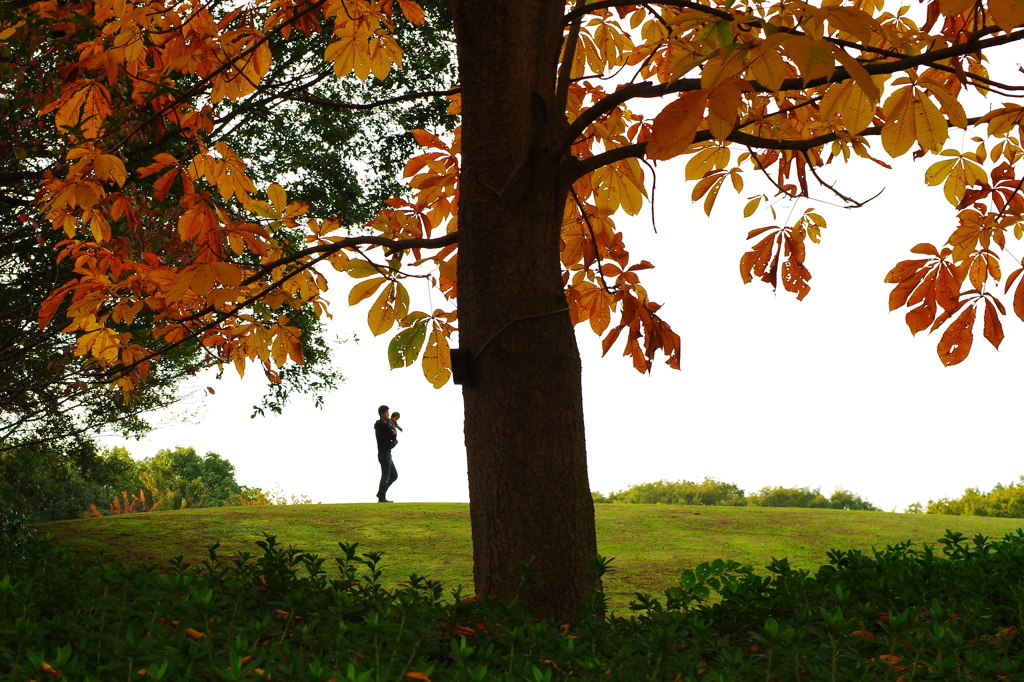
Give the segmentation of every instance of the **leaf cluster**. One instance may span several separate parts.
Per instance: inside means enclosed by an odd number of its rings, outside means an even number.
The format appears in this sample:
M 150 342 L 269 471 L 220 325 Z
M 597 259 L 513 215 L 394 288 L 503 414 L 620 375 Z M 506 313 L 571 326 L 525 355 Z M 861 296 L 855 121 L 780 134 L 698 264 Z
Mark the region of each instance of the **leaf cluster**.
M 381 555 L 342 542 L 333 566 L 317 555 L 279 546 L 272 535 L 257 542 L 259 552 L 220 556 L 212 545 L 206 560 L 191 566 L 179 557 L 159 566 L 132 567 L 113 563 L 101 554 L 73 557 L 45 538 L 29 536 L 17 545 L 0 542 L 0 672 L 25 680 L 48 672 L 83 680 L 284 677 L 289 679 L 358 681 L 379 679 L 460 680 L 663 680 L 814 679 L 859 680 L 940 679 L 1012 679 L 1023 671 L 1020 652 L 1024 533 L 996 541 L 949 532 L 939 540 L 941 551 L 901 543 L 870 552 L 833 550 L 817 571 L 794 570 L 784 558 L 772 561 L 764 575 L 730 561 L 717 560 L 686 570 L 662 596 L 638 595 L 628 616 L 602 615 L 599 608 L 569 623 L 528 617 L 514 604 L 446 594 L 439 583 L 414 575 L 393 591 L 379 585 Z
M 394 368 L 420 360 L 428 381 L 439 387 L 450 378 L 449 341 L 456 327 L 458 206 L 461 130 L 450 129 L 467 93 L 446 88 L 450 82 L 449 19 L 441 3 L 371 0 L 165 6 L 154 0 L 120 16 L 111 2 L 62 4 L 46 0 L 34 12 L 60 31 L 27 24 L 14 10 L 2 29 L 7 40 L 45 47 L 59 33 L 49 66 L 65 79 L 51 91 L 17 91 L 45 117 L 64 159 L 46 166 L 39 200 L 47 221 L 66 236 L 60 257 L 74 261 L 77 277 L 45 303 L 42 318 L 48 324 L 69 296 L 67 332 L 77 334 L 76 352 L 93 358 L 123 392 L 145 379 L 155 356 L 190 341 L 220 365 L 257 362 L 275 383 L 285 362 L 304 362 L 294 311 L 308 307 L 324 316 L 327 278 L 314 270 L 323 260 L 358 279 L 348 298 L 353 305 L 376 293 L 366 317 L 374 335 L 395 332 L 388 356 Z M 652 263 L 632 260 L 614 215 L 638 215 L 648 198 L 654 164 L 684 156 L 693 197 L 709 214 L 724 187 L 743 193 L 748 174 L 763 176 L 781 199 L 806 199 L 818 188 L 846 206 L 862 205 L 821 178 L 821 168 L 858 158 L 889 168 L 870 146 L 874 137 L 888 156 L 939 154 L 926 176 L 959 210 L 960 227 L 927 260 L 902 262 L 890 275 L 893 308 L 907 306 L 911 331 L 945 327 L 938 353 L 946 365 L 966 358 L 979 319 L 987 339 L 998 347 L 1007 308 L 993 289 L 1001 282 L 1006 232 L 1021 229 L 1021 106 L 1006 101 L 973 118 L 967 111 L 968 93 L 1015 97 L 1021 87 L 991 79 L 985 55 L 1024 38 L 1024 13 L 1019 3 L 930 1 L 921 22 L 904 5 L 891 11 L 879 2 L 789 4 L 752 0 L 741 3 L 566 3 L 560 30 L 562 45 L 551 92 L 537 93 L 551 114 L 543 134 L 566 194 L 558 247 L 571 322 L 588 322 L 607 352 L 620 340 L 635 369 L 649 372 L 657 355 L 678 368 L 681 342 L 639 280 Z M 741 259 L 741 275 L 805 297 L 811 289 L 806 244 L 818 242 L 826 220 L 811 207 L 796 222 L 751 230 L 754 245 Z M 401 171 L 407 188 L 368 221 L 368 234 L 344 237 L 338 233 L 371 217 L 370 204 L 395 189 L 396 164 L 410 146 L 408 130 L 422 149 Z M 440 290 L 444 303 L 417 311 L 404 283 L 413 280 Z M 116 327 L 142 313 L 159 343 L 149 344 Z M 948 148 L 956 131 L 983 127 L 977 151 Z M 340 119 L 331 112 L 393 106 L 386 114 Z M 767 195 L 749 197 L 743 214 L 753 216 Z M 1013 310 L 1024 318 L 1024 295 L 1018 285 Z M 1006 295 L 1018 279 L 1019 270 L 1005 279 Z M 653 116 L 640 103 L 661 100 Z M 424 106 L 408 104 L 421 96 L 434 98 Z M 366 151 L 359 164 L 345 157 Z

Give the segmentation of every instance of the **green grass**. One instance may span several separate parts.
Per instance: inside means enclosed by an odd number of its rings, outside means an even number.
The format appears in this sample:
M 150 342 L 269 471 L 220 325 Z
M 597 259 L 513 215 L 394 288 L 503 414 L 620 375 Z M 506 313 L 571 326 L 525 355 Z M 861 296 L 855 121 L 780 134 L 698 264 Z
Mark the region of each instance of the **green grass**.
M 462 584 L 465 592 L 472 593 L 471 539 L 468 504 L 336 504 L 316 505 L 230 507 L 103 517 L 38 524 L 39 531 L 49 533 L 61 544 L 79 553 L 102 548 L 115 560 L 159 564 L 180 554 L 193 563 L 206 557 L 206 547 L 220 541 L 220 553 L 239 551 L 258 552 L 254 544 L 265 533 L 277 536 L 279 542 L 332 559 L 339 555 L 338 542 L 358 542 L 362 551 L 383 551 L 384 584 L 391 585 L 413 573 L 440 580 L 449 591 Z M 1021 519 L 1010 519 L 799 509 L 641 505 L 596 505 L 599 553 L 614 560 L 604 584 L 613 608 L 624 608 L 635 592 L 659 594 L 684 570 L 717 558 L 729 559 L 761 569 L 774 557 L 787 557 L 795 567 L 814 568 L 827 561 L 825 554 L 829 549 L 879 549 L 896 542 L 934 543 L 949 529 L 971 536 L 978 534 L 999 538 L 1024 524 Z

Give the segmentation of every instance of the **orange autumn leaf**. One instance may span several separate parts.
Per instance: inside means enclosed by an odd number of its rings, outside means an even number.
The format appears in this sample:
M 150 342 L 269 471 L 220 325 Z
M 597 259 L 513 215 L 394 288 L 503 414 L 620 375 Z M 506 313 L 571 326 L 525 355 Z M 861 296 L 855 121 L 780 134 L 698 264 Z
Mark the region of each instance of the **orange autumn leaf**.
M 647 148 L 647 157 L 653 160 L 665 160 L 680 155 L 689 148 L 697 131 L 704 119 L 704 113 L 709 94 L 704 90 L 687 93 L 665 107 L 654 119 L 652 135 Z

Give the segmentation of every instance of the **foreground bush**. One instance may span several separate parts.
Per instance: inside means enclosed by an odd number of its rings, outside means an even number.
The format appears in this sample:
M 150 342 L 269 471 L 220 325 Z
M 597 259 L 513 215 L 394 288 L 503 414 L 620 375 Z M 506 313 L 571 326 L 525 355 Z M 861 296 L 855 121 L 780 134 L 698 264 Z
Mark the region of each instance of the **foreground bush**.
M 210 547 L 209 559 L 194 567 L 177 558 L 165 566 L 116 566 L 101 556 L 71 557 L 45 538 L 15 543 L 0 541 L 0 679 L 141 680 L 234 680 L 241 679 L 369 681 L 388 680 L 702 680 L 1023 680 L 1024 531 L 995 542 L 948 532 L 938 551 L 901 544 L 868 554 L 855 550 L 829 552 L 829 563 L 813 572 L 792 569 L 784 559 L 772 562 L 766 575 L 721 559 L 689 570 L 661 596 L 638 595 L 629 616 L 594 613 L 571 623 L 538 621 L 509 606 L 445 596 L 439 584 L 413 575 L 399 589 L 387 590 L 378 583 L 380 556 L 343 543 L 331 578 L 321 557 L 278 546 L 272 536 L 258 543 L 261 553 L 222 558 Z

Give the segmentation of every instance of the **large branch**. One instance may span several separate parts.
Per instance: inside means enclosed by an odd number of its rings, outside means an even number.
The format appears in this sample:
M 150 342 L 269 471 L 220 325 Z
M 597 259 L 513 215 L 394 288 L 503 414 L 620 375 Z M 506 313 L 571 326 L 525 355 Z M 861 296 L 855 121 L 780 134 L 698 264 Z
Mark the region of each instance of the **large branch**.
M 344 238 L 332 243 L 308 247 L 285 257 L 264 265 L 261 269 L 241 284 L 245 285 L 258 281 L 275 269 L 312 255 L 317 255 L 325 257 L 346 248 L 367 245 L 384 247 L 389 253 L 425 248 L 429 249 L 442 248 L 458 242 L 458 231 L 436 238 L 390 239 L 380 236 L 366 235 Z
M 636 0 L 604 0 L 576 8 L 565 15 L 564 23 L 568 25 L 585 15 L 598 10 L 626 6 L 635 6 L 639 4 Z M 732 21 L 736 18 L 728 11 L 710 7 L 694 2 L 683 0 L 660 0 L 652 4 L 664 6 L 669 6 L 703 12 L 722 20 Z
M 437 238 L 391 239 L 379 236 L 366 235 L 341 239 L 335 242 L 308 247 L 266 264 L 239 284 L 243 286 L 259 282 L 276 269 L 311 256 L 317 256 L 316 262 L 326 259 L 331 255 L 346 248 L 368 245 L 384 247 L 390 253 L 414 249 L 429 248 L 442 248 L 458 242 L 458 231 Z M 258 294 L 236 305 L 229 317 L 250 304 L 263 297 L 300 272 L 310 267 L 315 263 L 306 263 L 290 272 L 281 280 L 273 283 Z M 175 323 L 183 323 L 198 319 L 208 314 L 217 312 L 215 307 L 211 305 L 185 317 L 174 319 Z
M 576 140 L 588 126 L 620 105 L 632 99 L 655 98 L 674 93 L 701 90 L 701 81 L 696 78 L 683 78 L 669 83 L 657 84 L 645 81 L 625 86 L 605 97 L 579 116 L 569 127 L 567 134 L 569 143 Z M 988 38 L 984 37 L 1001 30 L 997 28 L 988 28 L 977 32 L 966 42 L 953 46 L 891 61 L 863 64 L 865 70 L 872 75 L 881 75 L 901 72 L 913 67 L 928 64 L 1024 39 L 1024 30 Z M 800 91 L 830 83 L 848 80 L 852 76 L 843 68 L 837 68 L 830 76 L 806 81 L 801 78 L 790 78 L 783 81 L 778 91 Z M 755 81 L 748 82 L 755 91 L 768 92 L 773 91 Z
M 781 139 L 765 138 L 735 130 L 724 141 L 760 149 L 790 151 L 808 151 L 822 145 L 842 139 L 849 139 L 849 135 L 832 132 L 806 139 Z M 648 141 L 615 148 L 572 164 L 570 177 L 574 180 L 599 168 L 627 158 L 644 158 Z M 881 126 L 872 126 L 861 131 L 852 137 L 873 136 L 880 135 L 882 130 Z M 697 131 L 694 140 L 694 144 L 710 141 L 714 139 L 709 130 Z M 968 126 L 975 125 L 981 117 L 974 117 L 967 120 Z

